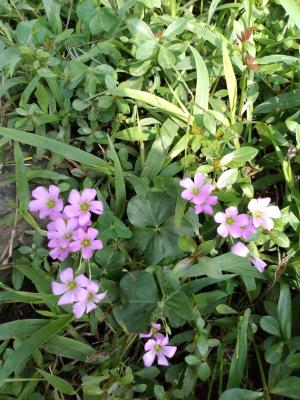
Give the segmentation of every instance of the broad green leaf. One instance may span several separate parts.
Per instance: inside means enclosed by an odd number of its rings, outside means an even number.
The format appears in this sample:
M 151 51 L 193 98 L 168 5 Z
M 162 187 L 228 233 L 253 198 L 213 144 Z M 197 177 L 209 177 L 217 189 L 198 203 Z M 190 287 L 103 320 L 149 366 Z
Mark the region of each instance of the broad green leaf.
M 162 98 L 147 92 L 133 89 L 128 89 L 118 88 L 113 90 L 110 90 L 111 94 L 116 96 L 123 97 L 128 97 L 141 102 L 145 103 L 158 109 L 167 114 L 171 114 L 176 117 L 185 122 L 189 122 L 192 126 L 193 119 L 190 115 L 185 113 L 179 108 L 173 104 L 166 100 Z
M 266 332 L 272 334 L 270 335 L 280 336 L 280 327 L 278 322 L 274 317 L 267 315 L 265 316 L 263 316 L 260 320 L 260 327 Z
M 121 311 L 121 316 L 130 332 L 140 332 L 144 329 L 144 325 L 150 323 L 152 313 L 157 305 L 158 296 L 156 284 L 152 274 L 147 273 L 149 272 L 138 270 L 140 271 L 134 271 L 124 277 L 120 282 L 121 296 L 123 304 Z
M 136 36 L 138 40 L 151 40 L 155 39 L 155 37 L 152 32 L 148 25 L 143 21 L 140 20 L 136 18 L 132 18 L 127 21 L 128 27 L 131 33 Z
M 254 114 L 259 114 L 274 113 L 293 108 L 299 107 L 300 103 L 300 89 L 296 89 L 279 95 L 270 97 L 270 98 L 257 106 L 254 110 Z
M 155 140 L 152 145 L 145 162 L 144 167 L 140 175 L 152 179 L 158 175 L 162 168 L 168 156 L 168 152 L 171 145 L 177 134 L 179 128 L 178 124 L 177 124 L 170 119 L 167 119 L 161 127 Z
M 270 389 L 270 393 L 287 398 L 294 399 L 299 399 L 300 387 L 300 377 L 293 376 L 289 376 L 289 377 L 283 379 L 276 384 L 276 386 Z
M 273 242 L 274 242 L 279 246 L 284 248 L 288 248 L 290 245 L 290 241 L 287 235 L 283 232 L 279 230 L 275 229 L 273 229 L 273 230 L 269 232 L 269 235 Z
M 163 34 L 163 38 L 170 40 L 171 40 L 182 33 L 186 28 L 187 24 L 187 20 L 182 18 L 178 18 L 170 24 L 164 32 Z
M 286 366 L 291 369 L 294 370 L 294 369 L 299 370 L 300 370 L 300 353 L 296 353 L 289 357 L 287 359 L 285 362 Z
M 69 315 L 66 315 L 50 322 L 39 330 L 34 333 L 19 346 L 2 365 L 0 368 L 0 387 L 2 386 L 6 378 L 10 377 L 10 374 L 17 370 L 27 359 L 31 357 L 34 352 L 42 346 L 54 336 L 65 328 L 69 324 L 73 317 Z
M 235 118 L 235 113 L 237 98 L 237 83 L 235 75 L 226 45 L 223 41 L 222 45 L 223 63 L 223 65 L 225 78 L 227 87 L 230 106 L 231 117 L 231 121 L 233 122 Z
M 61 393 L 68 394 L 70 395 L 75 394 L 74 390 L 71 384 L 64 379 L 37 368 L 37 370 L 43 378 L 47 380 L 47 382 Z
M 222 393 L 219 399 L 220 400 L 252 400 L 263 399 L 263 392 L 258 392 L 252 391 L 245 389 L 229 389 Z
M 36 135 L 20 130 L 8 128 L 0 127 L 0 134 L 6 137 L 34 147 L 39 147 L 52 152 L 60 155 L 68 159 L 70 159 L 92 167 L 105 174 L 111 175 L 113 171 L 111 166 L 103 160 L 93 155 L 75 147 L 53 139 Z
M 203 59 L 199 53 L 194 47 L 190 46 L 196 65 L 196 72 L 197 76 L 196 89 L 194 101 L 193 111 L 193 115 L 196 116 L 203 114 L 204 111 L 208 109 L 209 89 L 209 77 L 207 68 L 205 63 Z
M 298 3 L 294 0 L 281 0 L 279 4 L 283 7 L 289 16 L 292 23 L 295 24 L 300 30 L 300 10 L 299 3 Z
M 258 153 L 258 149 L 248 146 L 244 146 L 237 149 L 232 152 L 225 155 L 220 161 L 221 165 L 229 165 L 229 164 L 237 162 L 237 163 L 251 161 Z
M 231 307 L 226 304 L 220 304 L 218 305 L 217 305 L 216 309 L 219 314 L 237 314 L 237 311 L 235 310 Z
M 283 337 L 287 340 L 291 339 L 292 312 L 291 299 L 291 297 L 289 287 L 286 283 L 282 283 L 280 287 L 280 293 L 278 302 L 277 307 L 277 317 Z
M 78 361 L 86 362 L 88 358 L 93 355 L 97 351 L 89 345 L 80 341 L 70 338 L 62 336 L 54 336 L 45 346 L 45 350 L 49 353 L 57 355 L 63 357 Z
M 235 350 L 231 361 L 228 380 L 227 386 L 228 390 L 240 386 L 246 364 L 247 357 L 248 351 L 248 339 L 247 334 L 250 316 L 251 314 L 251 310 L 247 309 L 244 314 L 244 316 L 239 318 L 238 329 L 238 333 Z
M 282 342 L 278 342 L 280 343 L 277 343 L 268 347 L 265 352 L 265 358 L 268 363 L 272 365 L 272 364 L 276 364 L 279 363 L 282 357 L 284 347 L 284 343 Z
M 236 182 L 238 175 L 238 169 L 236 168 L 232 168 L 234 169 L 229 169 L 223 172 L 218 179 L 217 184 L 218 189 L 220 189 L 227 188 L 231 186 Z

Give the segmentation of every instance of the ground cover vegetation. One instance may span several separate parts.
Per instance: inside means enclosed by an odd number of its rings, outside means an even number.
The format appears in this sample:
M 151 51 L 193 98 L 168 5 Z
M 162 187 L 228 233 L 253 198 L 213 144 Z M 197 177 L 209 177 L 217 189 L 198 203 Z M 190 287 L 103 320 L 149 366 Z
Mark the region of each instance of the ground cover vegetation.
M 299 191 L 300 137 L 300 71 L 299 67 L 300 7 L 298 0 L 179 1 L 173 0 L 1 0 L 0 5 L 0 94 L 1 122 L 0 133 L 1 203 L 6 202 L 11 209 L 0 220 L 5 245 L 1 256 L 0 400 L 97 399 L 172 399 L 241 400 L 300 399 L 300 333 L 299 314 L 300 260 L 299 243 L 300 195 Z M 15 199 L 6 195 L 12 186 L 16 189 Z M 18 228 L 25 225 L 17 245 Z

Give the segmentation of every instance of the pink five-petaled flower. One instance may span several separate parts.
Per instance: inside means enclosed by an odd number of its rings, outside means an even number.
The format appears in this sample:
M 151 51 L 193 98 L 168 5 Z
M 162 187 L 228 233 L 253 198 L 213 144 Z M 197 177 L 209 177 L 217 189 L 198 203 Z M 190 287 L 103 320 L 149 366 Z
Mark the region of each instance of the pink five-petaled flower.
M 186 189 L 181 192 L 181 197 L 186 200 L 191 201 L 196 204 L 201 202 L 201 201 L 207 197 L 207 195 L 212 191 L 208 192 L 211 186 L 210 184 L 205 184 L 206 177 L 200 173 L 196 173 L 194 178 L 194 182 L 191 178 L 185 178 L 180 181 L 180 186 L 184 187 Z
M 216 213 L 214 217 L 215 222 L 220 223 L 220 225 L 217 229 L 218 234 L 223 237 L 230 235 L 234 238 L 237 238 L 241 236 L 241 231 L 240 227 L 245 225 L 247 222 L 246 218 L 244 218 L 248 216 L 245 214 L 238 215 L 238 209 L 233 206 L 226 208 L 225 213 L 221 212 Z
M 94 200 L 97 193 L 95 189 L 85 188 L 81 194 L 75 189 L 71 190 L 68 200 L 70 204 L 66 206 L 64 210 L 66 215 L 70 218 L 77 217 L 79 225 L 83 226 L 87 224 L 91 217 L 91 212 L 98 214 L 103 214 L 103 202 Z
M 73 218 L 66 220 L 62 218 L 58 218 L 58 219 L 52 222 L 47 226 L 48 232 L 48 239 L 52 239 L 56 240 L 60 242 L 61 247 L 67 247 L 70 242 L 74 239 L 74 235 L 76 231 L 78 225 L 77 220 L 76 218 Z
M 105 298 L 107 292 L 98 293 L 99 289 L 99 284 L 91 280 L 88 280 L 85 286 L 85 289 L 81 289 L 78 294 L 78 301 L 73 306 L 73 312 L 77 319 L 82 317 L 84 313 L 88 313 L 97 308 L 97 304 Z
M 59 276 L 61 283 L 56 282 L 52 282 L 52 293 L 55 295 L 62 295 L 58 302 L 58 305 L 72 304 L 76 301 L 78 301 L 78 297 L 81 290 L 83 286 L 85 286 L 87 282 L 87 278 L 82 274 L 74 278 L 73 270 L 69 267 L 62 271 Z
M 140 333 L 139 336 L 141 338 L 149 338 L 153 336 L 155 337 L 155 335 L 159 332 L 161 328 L 161 324 L 152 322 L 154 323 L 151 323 L 151 328 L 149 332 L 150 333 Z
M 48 242 L 48 246 L 51 250 L 52 249 L 49 253 L 49 256 L 53 259 L 59 259 L 60 261 L 64 261 L 68 256 L 70 252 L 69 245 L 68 245 L 65 247 L 62 246 L 60 241 L 59 240 L 53 239 Z
M 87 231 L 82 230 L 84 229 L 79 229 L 75 232 L 74 236 L 75 240 L 74 241 L 70 243 L 69 247 L 72 252 L 77 252 L 75 251 L 81 250 L 83 259 L 90 259 L 92 256 L 93 250 L 97 250 L 102 248 L 103 244 L 101 240 L 97 240 L 96 238 L 98 234 L 98 230 L 94 228 L 88 228 Z
M 239 227 L 240 231 L 240 237 L 244 239 L 245 240 L 249 239 L 251 235 L 255 234 L 257 232 L 255 227 L 254 226 L 251 218 L 246 214 L 240 214 L 239 217 L 241 223 Z
M 232 246 L 231 251 L 234 254 L 241 257 L 246 257 L 250 254 L 250 260 L 253 265 L 257 268 L 260 273 L 264 272 L 264 270 L 267 264 L 261 259 L 258 257 L 250 253 L 250 251 L 247 246 L 240 242 L 237 242 Z
M 248 204 L 248 210 L 252 213 L 254 226 L 257 228 L 261 226 L 268 231 L 272 229 L 274 225 L 274 223 L 272 219 L 276 219 L 281 217 L 281 212 L 277 206 L 269 206 L 271 199 L 267 197 L 268 198 L 264 198 L 252 199 Z
M 196 214 L 204 213 L 208 215 L 213 215 L 214 211 L 213 210 L 212 205 L 216 205 L 218 200 L 217 197 L 218 196 L 213 196 L 209 195 L 200 203 L 195 205 L 194 209 Z M 211 186 L 211 191 L 213 188 L 211 184 Z
M 169 340 L 168 335 L 164 336 L 163 334 L 159 333 L 155 335 L 155 339 L 149 339 L 145 344 L 144 348 L 146 352 L 143 357 L 144 365 L 149 368 L 153 363 L 157 356 L 157 364 L 166 366 L 169 365 L 167 358 L 173 357 L 177 349 L 177 346 L 168 346 Z
M 32 212 L 39 212 L 39 218 L 43 218 L 48 217 L 52 219 L 56 219 L 60 214 L 63 208 L 63 201 L 59 197 L 60 191 L 58 187 L 54 185 L 50 185 L 48 191 L 45 187 L 40 186 L 33 190 L 32 195 L 35 199 L 29 202 L 29 210 Z

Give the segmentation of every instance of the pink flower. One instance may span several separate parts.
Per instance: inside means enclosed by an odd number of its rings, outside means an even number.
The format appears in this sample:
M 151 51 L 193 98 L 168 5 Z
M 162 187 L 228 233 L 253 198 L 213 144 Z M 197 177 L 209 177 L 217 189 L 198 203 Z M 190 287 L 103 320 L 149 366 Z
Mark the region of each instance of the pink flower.
M 35 199 L 29 202 L 29 210 L 32 212 L 39 212 L 39 216 L 41 219 L 46 217 L 50 217 L 52 219 L 56 219 L 60 214 L 63 208 L 63 201 L 58 197 L 60 192 L 59 188 L 51 184 L 48 191 L 45 187 L 40 186 L 33 190 L 32 195 Z
M 223 237 L 230 235 L 234 238 L 237 238 L 241 236 L 241 231 L 240 227 L 247 225 L 247 215 L 245 214 L 238 215 L 238 210 L 235 206 L 231 206 L 225 210 L 225 213 L 219 212 L 215 214 L 214 219 L 217 223 L 220 223 L 220 225 L 217 229 L 218 234 Z
M 160 330 L 161 328 L 161 324 L 155 323 L 151 323 L 151 328 L 149 332 L 150 333 L 140 333 L 139 336 L 141 338 L 149 338 L 156 335 Z
M 70 218 L 78 217 L 78 221 L 79 225 L 83 226 L 87 224 L 91 217 L 91 212 L 98 214 L 103 214 L 103 203 L 100 201 L 95 201 L 94 199 L 97 193 L 95 189 L 84 189 L 81 194 L 76 190 L 74 189 L 70 192 L 68 200 L 71 205 L 67 205 L 64 210 L 66 215 Z
M 59 276 L 62 283 L 52 282 L 52 293 L 55 295 L 62 295 L 58 302 L 58 305 L 62 305 L 71 304 L 78 300 L 79 294 L 82 289 L 82 287 L 86 285 L 88 279 L 82 274 L 75 278 L 73 272 L 72 268 L 69 267 L 62 271 Z
M 81 250 L 83 259 L 90 259 L 92 256 L 93 250 L 101 249 L 103 246 L 103 244 L 101 240 L 96 240 L 96 238 L 98 234 L 98 230 L 93 228 L 87 228 L 89 229 L 85 232 L 83 229 L 79 229 L 74 233 L 75 241 L 71 242 L 69 246 L 69 247 L 72 252 L 77 252 L 75 251 Z
M 194 179 L 194 183 L 193 180 L 189 178 L 185 178 L 180 181 L 180 186 L 184 187 L 186 189 L 181 193 L 181 197 L 186 200 L 191 201 L 195 203 L 201 203 L 207 196 L 211 191 L 210 189 L 212 185 L 208 184 L 204 184 L 206 179 L 206 177 L 200 173 L 196 173 Z
M 78 225 L 77 219 L 73 218 L 66 220 L 62 218 L 60 218 L 56 220 L 47 225 L 48 231 L 48 239 L 53 239 L 59 241 L 61 247 L 67 247 L 69 244 L 74 238 L 75 233 Z
M 68 245 L 65 247 L 62 246 L 60 241 L 58 240 L 53 239 L 48 242 L 48 247 L 52 249 L 49 253 L 49 256 L 53 259 L 59 259 L 60 261 L 64 261 L 68 256 L 70 252 L 69 246 Z
M 150 339 L 146 342 L 144 347 L 146 352 L 143 357 L 144 365 L 149 368 L 153 363 L 157 356 L 157 364 L 166 366 L 170 364 L 167 359 L 173 357 L 177 349 L 177 346 L 168 346 L 169 340 L 167 335 L 165 336 L 160 333 L 155 335 L 155 339 Z
M 245 257 L 249 256 L 251 261 L 252 265 L 258 269 L 258 271 L 262 273 L 267 265 L 263 260 L 256 256 L 251 253 L 247 246 L 240 242 L 237 242 L 232 246 L 231 251 L 234 254 L 241 257 Z
M 204 200 L 203 198 L 203 202 L 195 205 L 194 209 L 196 214 L 204 213 L 208 215 L 213 215 L 214 212 L 212 207 L 210 206 L 215 205 L 216 205 L 218 200 L 217 196 L 212 196 L 208 195 Z M 212 189 L 212 184 L 211 187 Z
M 252 199 L 248 204 L 248 208 L 252 214 L 253 218 L 253 223 L 255 228 L 262 227 L 268 231 L 272 229 L 274 225 L 274 223 L 272 219 L 276 219 L 281 217 L 281 212 L 277 206 L 269 206 L 271 199 L 269 198 L 259 198 L 257 199 Z
M 247 257 L 249 253 L 249 251 L 248 247 L 241 242 L 236 242 L 231 248 L 231 252 L 236 255 L 242 257 Z
M 240 233 L 240 237 L 244 239 L 245 240 L 249 239 L 252 235 L 256 233 L 257 231 L 254 226 L 251 218 L 246 214 L 240 214 L 239 216 L 241 223 L 240 227 L 239 225 Z M 241 217 L 242 215 L 242 219 Z
M 98 293 L 99 289 L 99 284 L 89 279 L 86 284 L 86 289 L 81 289 L 78 295 L 78 301 L 73 306 L 73 312 L 77 319 L 83 317 L 84 313 L 88 313 L 97 308 L 97 304 L 105 298 L 107 292 L 102 293 Z
M 260 258 L 256 256 L 252 256 L 250 259 L 251 263 L 257 268 L 260 273 L 264 272 L 264 270 L 267 264 L 261 259 Z

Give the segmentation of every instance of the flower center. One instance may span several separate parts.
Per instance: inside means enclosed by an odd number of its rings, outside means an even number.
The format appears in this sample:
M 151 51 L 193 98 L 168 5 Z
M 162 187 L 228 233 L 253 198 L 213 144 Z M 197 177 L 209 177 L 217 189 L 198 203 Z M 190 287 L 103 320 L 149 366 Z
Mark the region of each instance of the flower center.
M 76 287 L 76 282 L 74 281 L 69 281 L 67 284 L 68 289 L 71 290 L 75 289 Z
M 200 192 L 199 188 L 194 188 L 192 191 L 192 192 L 194 195 L 198 195 Z
M 263 214 L 259 211 L 255 211 L 254 214 L 256 217 L 259 217 Z
M 231 225 L 234 221 L 235 220 L 231 217 L 227 217 L 229 218 L 226 218 L 226 224 Z
M 91 241 L 89 239 L 85 238 L 81 243 L 83 247 L 89 247 L 91 245 Z
M 53 199 L 49 199 L 47 203 L 47 207 L 51 209 L 55 207 L 55 201 Z
M 160 344 L 156 344 L 155 346 L 154 344 L 154 349 L 156 352 L 160 352 L 161 348 L 161 345 Z
M 87 297 L 88 301 L 92 302 L 94 299 L 94 293 L 93 292 L 89 292 Z
M 64 234 L 64 238 L 68 240 L 71 240 L 73 235 L 72 234 L 71 232 L 67 232 Z
M 80 208 L 81 211 L 88 211 L 89 209 L 89 204 L 87 203 L 81 203 Z
M 157 333 L 158 331 L 158 329 L 156 328 L 151 328 L 151 332 L 153 335 Z

